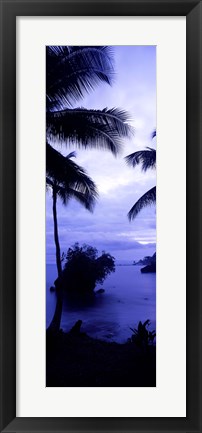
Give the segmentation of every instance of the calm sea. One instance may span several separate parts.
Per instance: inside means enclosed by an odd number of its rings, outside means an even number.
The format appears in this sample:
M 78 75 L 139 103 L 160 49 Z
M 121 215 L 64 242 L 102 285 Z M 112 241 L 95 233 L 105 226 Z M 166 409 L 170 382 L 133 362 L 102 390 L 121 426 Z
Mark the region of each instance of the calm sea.
M 139 266 L 124 265 L 122 266 L 116 266 L 116 272 L 107 277 L 102 286 L 99 283 L 96 289 L 103 288 L 105 293 L 96 295 L 95 299 L 85 305 L 74 305 L 72 302 L 65 300 L 64 304 L 61 324 L 61 328 L 65 331 L 70 330 L 77 320 L 81 319 L 83 322 L 82 327 L 82 331 L 95 338 L 103 339 L 108 341 L 125 342 L 132 334 L 130 327 L 136 327 L 139 321 L 144 321 L 150 318 L 151 324 L 150 329 L 156 329 L 156 274 L 141 274 Z M 46 323 L 48 327 L 54 312 L 56 301 L 56 293 L 50 292 L 50 288 L 57 276 L 56 265 L 47 265 L 46 270 L 47 279 L 46 290 L 46 304 L 47 308 L 46 315 Z

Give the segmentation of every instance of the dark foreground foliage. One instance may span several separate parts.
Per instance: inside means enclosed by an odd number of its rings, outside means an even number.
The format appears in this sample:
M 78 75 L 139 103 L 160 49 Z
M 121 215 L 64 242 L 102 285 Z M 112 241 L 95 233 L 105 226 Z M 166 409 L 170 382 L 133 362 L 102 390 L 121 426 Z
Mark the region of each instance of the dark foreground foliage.
M 88 387 L 120 387 L 124 386 L 131 387 L 156 387 L 156 347 L 152 345 L 146 353 L 138 349 L 136 345 L 130 342 L 124 344 L 112 343 L 94 339 L 81 332 L 74 331 L 67 333 L 60 332 L 55 336 L 47 334 L 46 379 L 46 386 L 49 387 L 79 387 L 83 386 Z M 78 329 L 80 324 L 78 321 Z
M 151 331 L 147 329 L 150 325 L 151 324 L 150 320 L 147 319 L 143 324 L 141 321 L 139 321 L 137 329 L 133 328 L 129 328 L 133 331 L 133 334 L 131 338 L 131 342 L 133 343 L 142 350 L 146 352 L 150 350 L 150 345 L 153 344 L 156 337 L 156 333 L 154 329 Z

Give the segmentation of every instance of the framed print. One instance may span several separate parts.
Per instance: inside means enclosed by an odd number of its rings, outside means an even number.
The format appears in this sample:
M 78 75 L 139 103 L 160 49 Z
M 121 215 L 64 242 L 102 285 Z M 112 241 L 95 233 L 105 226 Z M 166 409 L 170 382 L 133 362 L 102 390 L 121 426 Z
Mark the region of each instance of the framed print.
M 1 431 L 166 431 L 201 432 L 201 340 L 200 254 L 201 236 L 200 220 L 201 164 L 200 140 L 201 92 L 201 2 L 188 1 L 155 3 L 151 1 L 111 2 L 28 1 L 24 2 L 1 0 L 2 43 L 1 48 L 2 71 L 1 92 L 1 290 Z
M 167 108 L 172 101 L 171 94 L 165 93 L 167 83 L 161 84 L 171 61 L 171 57 L 164 58 L 162 72 L 158 75 L 162 57 L 170 49 L 177 60 L 178 88 L 174 108 L 168 110 L 173 129 L 176 123 L 176 113 L 181 112 L 177 122 L 178 146 L 175 150 L 175 162 L 169 163 L 168 156 L 161 147 L 158 151 L 157 190 L 157 200 L 163 204 L 164 196 L 173 190 L 172 199 L 180 210 L 175 219 L 180 218 L 180 224 L 171 224 L 173 237 L 178 236 L 178 243 L 183 245 L 185 233 L 185 178 L 183 158 L 185 146 L 182 135 L 185 130 L 185 54 L 185 19 L 181 18 L 172 23 L 172 34 L 166 43 L 165 34 L 169 35 L 170 19 L 163 19 L 163 43 L 158 40 L 162 38 L 162 26 L 160 20 L 139 18 L 128 19 L 124 38 L 117 40 L 117 31 L 121 24 L 119 18 L 107 22 L 98 17 L 93 19 L 64 18 L 57 21 L 53 18 L 37 22 L 37 38 L 35 32 L 36 20 L 17 18 L 19 57 L 23 62 L 17 62 L 17 77 L 20 101 L 17 121 L 19 162 L 23 160 L 27 147 L 25 141 L 20 137 L 22 133 L 28 135 L 34 117 L 38 126 L 37 131 L 30 138 L 29 154 L 33 164 L 37 169 L 37 175 L 33 179 L 33 193 L 26 197 L 26 209 L 23 205 L 29 168 L 26 163 L 20 163 L 18 182 L 19 199 L 18 232 L 28 233 L 19 240 L 17 275 L 20 312 L 17 321 L 17 333 L 21 341 L 17 349 L 17 387 L 18 391 L 17 416 L 64 416 L 67 402 L 71 416 L 90 416 L 93 407 L 94 416 L 129 416 L 133 414 L 133 400 L 136 399 L 136 416 L 163 416 L 185 415 L 185 315 L 185 299 L 184 272 L 180 273 L 179 289 L 172 294 L 174 287 L 168 273 L 166 282 L 161 283 L 163 266 L 159 264 L 162 257 L 168 263 L 170 247 L 166 218 L 169 207 L 164 203 L 165 215 L 157 209 L 158 230 L 157 257 L 157 309 L 155 305 L 155 273 L 141 274 L 142 266 L 133 266 L 131 258 L 142 260 L 147 254 L 146 261 L 155 259 L 154 244 L 155 226 L 152 230 L 147 224 L 155 223 L 156 216 L 154 205 L 141 210 L 138 216 L 129 221 L 126 214 L 140 196 L 154 188 L 156 171 L 151 168 L 143 172 L 134 166 L 136 177 L 124 161 L 144 154 L 133 152 L 133 147 L 140 153 L 147 139 L 153 144 L 146 151 L 152 152 L 155 164 L 155 138 L 151 132 L 156 122 L 155 113 L 155 83 L 155 75 L 159 76 L 157 92 L 161 97 L 157 99 L 158 135 L 165 144 L 166 134 L 162 135 L 162 114 L 166 117 L 162 102 L 167 101 Z M 59 148 L 53 138 L 52 115 L 61 116 L 58 111 L 47 111 L 47 163 L 47 167 L 46 226 L 43 230 L 43 214 L 45 189 L 44 154 L 44 135 L 39 126 L 45 112 L 43 101 L 37 102 L 36 89 L 40 87 L 40 73 L 44 68 L 44 45 L 47 51 L 46 72 L 48 89 L 51 78 L 49 61 L 63 53 L 66 37 L 70 41 L 71 32 L 71 44 L 65 49 L 66 57 L 84 61 L 83 55 L 102 54 L 102 63 L 107 56 L 108 76 L 111 72 L 113 60 L 116 73 L 111 87 L 101 82 L 82 99 L 82 106 L 62 111 L 63 116 L 79 113 L 82 136 L 82 142 L 65 143 L 62 138 Z M 67 156 L 71 169 L 79 170 L 80 181 L 75 184 L 71 182 L 70 196 L 63 202 L 59 190 L 53 207 L 52 183 L 54 175 L 55 159 L 60 157 L 59 186 L 63 186 L 61 165 Z M 93 212 L 88 213 L 83 201 L 76 202 L 72 192 L 79 192 L 82 179 L 82 188 L 85 174 L 85 185 L 90 182 L 90 193 L 97 187 L 99 194 Z M 177 354 L 172 380 L 163 373 L 169 355 L 165 343 L 169 339 L 168 330 L 174 336 L 173 324 L 177 321 L 181 339 L 171 338 Z M 46 232 L 46 250 L 47 260 L 46 285 L 47 349 L 44 354 L 45 341 L 40 330 L 44 325 L 43 269 L 44 263 L 43 231 Z M 105 267 L 105 272 L 115 270 L 102 281 L 88 280 L 95 271 L 94 264 L 107 262 L 111 268 Z M 176 177 L 177 159 L 181 160 L 181 175 L 176 187 L 160 179 L 162 170 L 164 179 L 169 178 L 168 167 L 172 163 L 172 180 Z M 122 147 L 115 159 L 113 153 L 97 135 L 104 130 L 111 139 L 110 145 Z M 73 29 L 82 29 L 83 24 L 91 31 L 85 35 L 88 40 L 93 34 L 93 46 L 83 40 L 84 45 L 78 49 L 80 34 Z M 150 331 L 148 319 L 151 323 L 151 334 L 155 333 L 155 316 L 157 316 L 157 341 L 142 342 L 138 337 L 143 334 L 145 338 Z M 76 257 L 77 264 L 71 270 L 74 287 L 67 288 L 65 275 Z M 32 364 L 32 350 L 38 365 L 37 372 L 30 376 L 26 366 Z M 59 274 L 58 258 L 62 257 L 62 252 L 67 255 L 61 263 L 62 271 L 58 278 L 51 272 L 55 263 Z M 120 398 L 116 399 L 116 404 L 110 409 L 110 403 L 119 387 L 126 404 L 122 405 Z M 89 128 L 93 133 L 93 139 L 88 135 L 83 117 L 90 114 L 92 120 Z M 32 101 L 33 114 L 29 117 L 21 110 L 29 105 L 28 94 Z M 103 25 L 111 48 L 100 45 L 103 35 L 101 30 Z M 31 77 L 34 70 L 33 95 L 26 85 L 26 76 Z M 32 220 L 33 208 L 41 211 L 36 213 L 31 234 L 26 221 Z M 22 253 L 31 249 L 36 272 L 32 272 L 32 261 Z M 59 40 L 61 45 L 48 46 L 43 38 Z M 40 71 L 36 74 L 34 66 L 39 60 L 39 51 L 42 55 Z M 147 30 L 151 27 L 149 47 L 144 33 L 145 22 Z M 28 293 L 24 281 L 33 273 Z M 32 349 L 24 332 L 28 324 Z M 110 99 L 116 108 L 106 108 L 100 111 L 99 107 L 107 107 Z M 183 270 L 185 254 L 180 253 L 180 265 Z M 32 310 L 28 311 L 24 305 L 31 300 Z M 28 55 L 27 40 L 34 49 Z M 55 240 L 61 252 L 55 256 Z M 72 118 L 73 130 L 78 132 L 78 126 Z M 166 313 L 172 309 L 172 324 Z M 156 50 L 158 58 L 157 74 L 155 74 Z M 179 266 L 179 258 L 175 257 L 173 266 Z M 60 280 L 62 285 L 62 300 L 59 294 Z M 55 396 L 60 404 L 53 408 Z M 95 162 L 101 158 L 100 170 Z M 141 140 L 138 151 L 136 140 Z M 132 31 L 135 36 L 131 47 Z M 47 365 L 44 372 L 39 366 Z M 171 298 L 175 297 L 175 309 Z M 126 80 L 131 92 L 127 91 Z M 135 119 L 129 123 L 129 116 Z M 104 67 L 99 63 L 99 71 Z M 141 131 L 146 135 L 140 138 Z M 37 329 L 35 318 L 37 310 Z M 58 333 L 59 325 L 63 331 Z M 155 36 L 151 36 L 155 27 Z M 166 242 L 167 249 L 162 249 Z M 162 404 L 167 399 L 168 405 Z M 45 90 L 37 93 L 43 95 Z M 149 82 L 146 75 L 148 69 Z M 71 400 L 69 390 L 71 384 Z

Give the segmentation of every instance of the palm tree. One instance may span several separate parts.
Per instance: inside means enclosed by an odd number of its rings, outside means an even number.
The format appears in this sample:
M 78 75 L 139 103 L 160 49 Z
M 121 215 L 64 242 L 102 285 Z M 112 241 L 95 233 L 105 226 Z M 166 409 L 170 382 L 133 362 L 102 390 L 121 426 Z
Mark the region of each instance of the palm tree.
M 67 205 L 70 199 L 74 198 L 81 203 L 84 207 L 92 212 L 95 201 L 98 196 L 97 190 L 95 185 L 83 168 L 70 159 L 75 156 L 75 152 L 72 152 L 65 157 L 47 143 L 46 147 L 47 165 L 47 172 L 46 181 L 47 187 L 52 189 L 53 206 L 54 236 L 56 248 L 56 260 L 58 273 L 58 277 L 60 277 L 62 273 L 61 258 L 58 233 L 57 212 L 57 198 L 60 198 L 63 204 Z
M 115 156 L 119 152 L 121 145 L 121 141 L 122 137 L 128 137 L 133 129 L 128 125 L 129 115 L 123 110 L 117 108 L 98 110 L 88 110 L 84 108 L 72 108 L 74 104 L 86 94 L 94 89 L 97 84 L 104 82 L 108 84 L 112 84 L 114 75 L 112 56 L 112 48 L 105 46 L 71 46 L 48 46 L 46 52 L 47 69 L 46 80 L 46 115 L 47 139 L 50 144 L 58 141 L 78 146 L 98 148 L 111 151 Z
M 131 166 L 135 168 L 138 164 L 142 164 L 142 169 L 145 173 L 149 168 L 154 169 L 156 168 L 156 150 L 152 148 L 148 147 L 145 150 L 137 151 L 125 157 L 126 163 Z M 156 186 L 154 186 L 139 198 L 138 200 L 132 207 L 128 213 L 128 217 L 130 221 L 134 219 L 143 208 L 149 205 L 156 203 Z M 153 139 L 156 135 L 156 130 L 154 130 L 152 134 Z
M 66 109 L 59 111 L 51 112 L 47 113 L 46 123 L 47 127 L 47 137 L 48 141 L 53 143 L 58 141 L 86 148 L 96 148 L 105 150 L 109 150 L 112 154 L 117 155 L 121 149 L 122 137 L 128 137 L 132 132 L 132 128 L 126 123 L 129 118 L 128 114 L 124 111 L 116 108 L 99 110 L 90 110 L 83 108 L 77 108 L 73 109 Z
M 140 197 L 138 200 L 132 207 L 128 213 L 128 217 L 131 222 L 143 208 L 156 203 L 156 187 L 157 186 L 153 187 Z
M 57 198 L 60 198 L 63 204 L 67 205 L 70 199 L 74 198 L 86 208 L 90 211 L 92 211 L 97 197 L 98 195 L 96 187 L 94 183 L 86 173 L 84 169 L 72 161 L 71 158 L 75 156 L 74 151 L 66 156 L 61 155 L 57 150 L 53 149 L 47 142 L 46 150 L 47 160 L 47 173 L 46 180 L 47 188 L 52 189 L 53 207 L 54 235 L 56 250 L 56 261 L 59 281 L 62 276 L 61 256 L 58 232 L 57 213 Z M 48 329 L 52 331 L 58 331 L 60 327 L 63 301 L 63 294 L 62 290 L 58 290 L 56 307 L 54 315 L 50 325 Z
M 113 60 L 112 55 L 113 51 L 111 47 L 105 46 L 47 46 L 46 51 L 46 102 L 47 112 L 52 111 L 59 110 L 72 106 L 87 93 L 94 89 L 97 84 L 104 82 L 111 85 L 113 81 L 114 75 Z

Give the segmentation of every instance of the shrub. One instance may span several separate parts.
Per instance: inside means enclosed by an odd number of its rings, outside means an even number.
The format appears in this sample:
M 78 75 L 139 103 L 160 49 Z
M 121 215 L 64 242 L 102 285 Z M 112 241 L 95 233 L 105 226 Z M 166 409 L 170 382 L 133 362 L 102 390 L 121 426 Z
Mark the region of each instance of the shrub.
M 110 254 L 103 251 L 102 255 L 98 256 L 98 252 L 96 248 L 85 244 L 81 246 L 76 242 L 73 247 L 69 248 L 65 257 L 66 262 L 65 263 L 62 277 L 62 281 L 63 289 L 71 292 L 75 292 L 88 293 L 93 291 L 97 283 L 102 283 L 106 278 L 108 274 L 115 271 L 115 259 Z
M 156 336 L 156 332 L 153 330 L 154 331 L 150 331 L 146 328 L 151 325 L 149 320 L 147 320 L 143 323 L 140 321 L 137 329 L 130 328 L 133 332 L 133 334 L 131 338 L 132 343 L 134 343 L 140 348 L 144 350 L 148 348 L 149 345 L 153 344 L 154 340 Z

